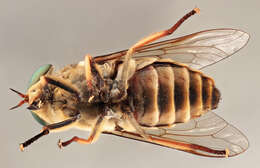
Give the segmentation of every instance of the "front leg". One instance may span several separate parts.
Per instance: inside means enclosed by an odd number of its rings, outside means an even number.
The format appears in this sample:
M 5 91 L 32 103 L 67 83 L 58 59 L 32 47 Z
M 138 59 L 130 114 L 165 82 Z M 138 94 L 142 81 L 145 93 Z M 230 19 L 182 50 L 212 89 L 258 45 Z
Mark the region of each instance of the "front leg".
M 101 71 L 95 62 L 90 55 L 86 55 L 85 58 L 84 64 L 85 68 L 85 73 L 86 85 L 88 89 L 88 103 L 101 103 L 99 102 L 107 103 L 111 102 L 113 103 L 120 102 L 117 100 L 120 100 L 126 96 L 126 91 L 124 85 L 121 80 L 117 81 L 119 80 L 104 79 L 102 75 Z
M 101 71 L 90 55 L 86 55 L 85 58 L 84 64 L 85 68 L 85 73 L 86 85 L 88 89 L 88 103 L 97 103 L 104 102 L 102 103 L 108 102 L 108 97 L 109 83 L 106 82 L 103 78 Z
M 104 126 L 107 120 L 109 120 L 111 118 L 115 117 L 115 115 L 113 111 L 109 107 L 105 106 L 103 110 L 103 114 L 99 115 L 97 120 L 92 130 L 88 139 L 78 138 L 80 137 L 75 136 L 69 140 L 65 141 L 66 142 L 61 142 L 61 140 L 59 140 L 58 145 L 61 148 L 67 146 L 73 142 L 76 142 L 82 144 L 89 144 L 93 143 L 97 141 L 100 135 L 104 130 Z
M 48 135 L 51 131 L 67 126 L 72 125 L 70 124 L 74 123 L 80 119 L 80 115 L 78 112 L 78 114 L 71 118 L 60 122 L 44 126 L 41 132 L 42 133 L 40 133 L 33 137 L 23 143 L 20 144 L 20 150 L 23 151 L 24 151 L 24 148 L 28 146 L 40 138 L 45 135 Z
M 105 122 L 104 123 L 105 119 L 104 121 L 104 116 L 100 115 L 96 123 L 95 124 L 94 128 L 92 130 L 90 135 L 88 139 L 78 138 L 80 137 L 75 136 L 69 140 L 65 141 L 66 142 L 61 142 L 61 140 L 59 140 L 58 145 L 61 148 L 67 146 L 73 142 L 75 142 L 83 144 L 90 144 L 96 141 L 99 137 L 103 130 L 103 126 Z

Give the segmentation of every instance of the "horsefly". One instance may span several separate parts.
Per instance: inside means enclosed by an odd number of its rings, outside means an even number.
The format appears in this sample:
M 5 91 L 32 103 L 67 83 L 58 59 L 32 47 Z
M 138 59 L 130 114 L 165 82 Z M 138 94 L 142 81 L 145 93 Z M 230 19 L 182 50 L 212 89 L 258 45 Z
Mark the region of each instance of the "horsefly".
M 151 43 L 171 34 L 187 19 L 193 15 L 199 13 L 199 9 L 195 8 L 184 16 L 174 25 L 170 29 L 158 32 L 144 38 L 133 45 L 130 49 L 97 57 L 85 56 L 85 60 L 73 65 L 69 65 L 58 71 L 54 71 L 54 67 L 49 64 L 41 67 L 32 75 L 26 95 L 11 89 L 23 98 L 19 104 L 10 109 L 16 108 L 25 103 L 29 104 L 28 108 L 34 117 L 43 127 L 42 131 L 37 135 L 21 144 L 20 149 L 22 150 L 41 137 L 52 132 L 61 131 L 71 128 L 77 128 L 83 130 L 91 131 L 89 138 L 85 139 L 76 136 L 64 142 L 59 140 L 58 144 L 60 148 L 65 147 L 74 142 L 89 144 L 95 142 L 101 133 L 110 134 L 159 145 L 203 156 L 214 157 L 226 157 L 238 155 L 248 149 L 248 140 L 241 132 L 211 111 L 217 108 L 220 98 L 220 92 L 216 87 L 213 79 L 200 71 L 203 68 L 225 59 L 245 46 L 249 38 L 248 34 L 240 30 L 226 28 L 208 30 L 195 33 L 174 39 L 155 43 Z

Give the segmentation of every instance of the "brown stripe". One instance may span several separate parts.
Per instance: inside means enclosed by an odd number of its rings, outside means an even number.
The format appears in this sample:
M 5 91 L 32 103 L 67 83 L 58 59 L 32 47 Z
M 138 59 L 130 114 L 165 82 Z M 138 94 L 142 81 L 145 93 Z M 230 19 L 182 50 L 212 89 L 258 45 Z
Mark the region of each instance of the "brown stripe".
M 175 115 L 174 96 L 174 73 L 172 67 L 168 66 L 158 66 L 157 65 L 156 70 L 158 74 L 159 89 L 158 96 L 158 103 L 160 114 L 160 116 L 159 121 L 157 125 L 166 125 L 173 124 L 175 121 Z
M 189 92 L 189 74 L 187 69 L 183 67 L 181 67 L 175 66 L 177 67 L 173 67 L 174 75 L 175 79 L 173 80 L 175 81 L 174 84 L 175 88 L 174 89 L 174 96 L 176 115 L 176 121 L 174 122 L 185 122 L 189 120 L 190 118 L 190 111 Z
M 212 93 L 212 109 L 216 109 L 218 105 L 221 95 L 219 91 L 215 86 Z
M 199 73 L 190 71 L 189 70 L 190 74 L 190 105 L 191 115 L 192 117 L 196 117 L 200 116 L 201 113 L 203 108 L 202 95 L 202 82 L 201 75 Z
M 204 77 L 202 78 L 203 84 L 202 83 L 203 87 L 202 91 L 203 103 L 203 107 L 204 113 L 209 110 L 211 109 L 212 100 L 212 96 L 213 84 L 212 80 L 206 77 Z

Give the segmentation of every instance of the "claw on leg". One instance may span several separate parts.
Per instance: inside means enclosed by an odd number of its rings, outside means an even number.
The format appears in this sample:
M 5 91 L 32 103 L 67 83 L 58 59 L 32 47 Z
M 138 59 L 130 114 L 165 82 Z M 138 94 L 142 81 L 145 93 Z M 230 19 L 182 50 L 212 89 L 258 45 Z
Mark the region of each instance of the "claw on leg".
M 60 139 L 59 139 L 57 144 L 60 149 L 62 149 L 62 143 Z
M 24 147 L 23 144 L 21 144 L 19 145 L 20 151 L 24 152 L 22 151 L 24 151 Z

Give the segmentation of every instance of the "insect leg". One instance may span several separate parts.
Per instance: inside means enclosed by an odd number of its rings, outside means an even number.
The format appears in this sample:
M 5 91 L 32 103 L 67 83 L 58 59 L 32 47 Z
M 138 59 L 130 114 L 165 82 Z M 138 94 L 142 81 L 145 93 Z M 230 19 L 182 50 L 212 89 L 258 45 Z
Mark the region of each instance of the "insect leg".
M 58 141 L 58 146 L 61 148 L 67 146 L 73 142 L 81 143 L 82 144 L 90 144 L 96 141 L 99 137 L 103 130 L 103 126 L 105 122 L 106 118 L 104 115 L 100 115 L 96 123 L 95 124 L 94 128 L 93 128 L 89 137 L 87 138 L 89 139 L 78 138 L 80 137 L 75 136 L 69 140 L 65 141 L 66 142 L 61 142 L 61 140 Z
M 129 76 L 128 76 L 130 68 L 130 62 L 131 58 L 135 51 L 138 51 L 138 49 L 144 46 L 161 38 L 172 34 L 184 21 L 193 15 L 200 12 L 198 8 L 194 8 L 194 9 L 181 18 L 178 22 L 169 29 L 152 34 L 151 35 L 144 38 L 139 41 L 128 50 L 125 56 L 123 66 L 122 72 L 120 78 L 119 76 L 120 81 L 119 81 L 122 86 L 123 84 L 123 89 L 126 89 L 127 83 Z
M 135 129 L 137 133 L 145 139 L 145 140 L 150 141 L 151 141 L 151 137 L 145 133 L 134 117 L 133 113 L 131 112 L 127 113 L 125 114 L 127 114 L 126 117 L 127 119 Z
M 89 103 L 94 101 L 99 102 L 108 102 L 109 98 L 109 93 L 108 89 L 110 85 L 109 84 L 104 78 L 103 78 L 101 70 L 94 60 L 92 58 L 90 55 L 86 55 L 85 58 L 84 65 L 85 63 L 85 74 L 86 82 L 88 89 L 88 101 Z
M 77 115 L 69 119 L 56 123 L 44 126 L 41 132 L 35 136 L 31 138 L 23 143 L 20 144 L 20 150 L 23 151 L 24 151 L 24 148 L 28 146 L 43 136 L 48 134 L 53 130 L 67 126 L 73 123 L 79 119 L 80 118 L 80 114 L 77 114 Z
M 155 143 L 164 146 L 173 148 L 179 150 L 185 151 L 190 153 L 199 155 L 203 156 L 212 157 L 215 155 L 215 157 L 229 157 L 229 151 L 227 148 L 224 150 L 217 150 L 213 149 L 203 146 L 195 144 L 188 143 L 182 142 L 175 140 L 171 140 L 163 139 L 155 137 L 151 137 L 152 141 L 150 142 Z M 210 154 L 214 154 L 212 155 Z
M 132 111 L 134 110 L 130 107 L 132 106 L 125 106 L 127 105 L 123 106 L 123 110 L 125 115 L 126 120 L 133 126 L 138 134 L 148 141 L 151 141 L 151 139 L 149 135 L 147 135 L 141 127 L 139 123 L 136 120 L 134 116 Z
M 74 95 L 75 95 L 78 100 L 80 99 L 78 90 L 76 90 L 78 89 L 72 86 L 74 85 L 72 85 L 67 82 L 52 76 L 44 76 L 42 77 L 43 79 L 46 83 L 47 84 L 51 84 L 64 90 Z
M 113 132 L 104 132 L 104 134 L 111 134 L 127 138 L 136 140 L 150 143 L 167 147 L 183 151 L 198 155 L 202 156 L 211 157 L 229 157 L 230 152 L 228 148 L 227 148 L 224 150 L 220 150 L 212 149 L 208 147 L 196 144 L 189 143 L 187 142 L 183 142 L 172 139 L 164 139 L 164 138 L 153 135 L 149 136 L 151 140 L 147 140 L 142 137 L 141 135 L 131 132 L 124 131 L 120 130 L 117 130 Z
M 85 74 L 87 85 L 89 88 L 92 88 L 92 78 L 91 63 L 91 59 L 92 59 L 90 55 L 86 55 L 85 58 Z

